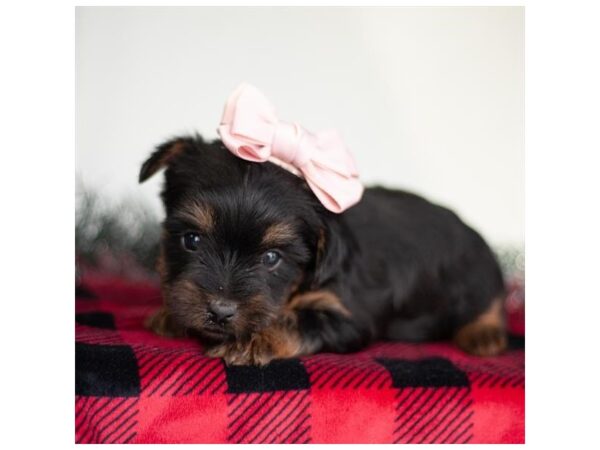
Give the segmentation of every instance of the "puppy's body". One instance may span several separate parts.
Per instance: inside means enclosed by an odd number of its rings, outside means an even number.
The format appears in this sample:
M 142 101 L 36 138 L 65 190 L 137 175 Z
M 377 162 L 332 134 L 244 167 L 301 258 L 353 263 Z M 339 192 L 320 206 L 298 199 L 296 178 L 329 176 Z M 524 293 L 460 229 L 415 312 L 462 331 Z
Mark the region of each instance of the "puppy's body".
M 346 225 L 345 229 L 357 243 L 359 257 L 351 264 L 350 275 L 337 281 L 335 288 L 343 298 L 353 299 L 347 303 L 351 309 L 364 309 L 372 321 L 373 333 L 376 338 L 383 338 L 416 341 L 450 338 L 454 332 L 488 310 L 494 301 L 502 296 L 504 288 L 501 272 L 488 246 L 476 232 L 466 225 L 451 211 L 410 193 L 379 188 L 366 189 L 362 201 L 340 218 Z
M 267 363 L 270 359 L 324 351 L 343 352 L 356 351 L 376 339 L 426 340 L 452 338 L 467 351 L 483 355 L 497 354 L 506 344 L 502 308 L 503 280 L 493 254 L 480 236 L 448 210 L 409 193 L 378 188 L 367 189 L 361 202 L 338 216 L 324 209 L 302 180 L 272 163 L 249 163 L 232 156 L 219 141 L 206 143 L 197 137 L 176 139 L 162 145 L 141 168 L 141 182 L 162 167 L 167 166 L 165 187 L 162 194 L 166 210 L 160 263 L 165 306 L 151 321 L 151 327 L 162 334 L 195 334 L 206 344 L 211 355 L 224 357 L 229 364 Z

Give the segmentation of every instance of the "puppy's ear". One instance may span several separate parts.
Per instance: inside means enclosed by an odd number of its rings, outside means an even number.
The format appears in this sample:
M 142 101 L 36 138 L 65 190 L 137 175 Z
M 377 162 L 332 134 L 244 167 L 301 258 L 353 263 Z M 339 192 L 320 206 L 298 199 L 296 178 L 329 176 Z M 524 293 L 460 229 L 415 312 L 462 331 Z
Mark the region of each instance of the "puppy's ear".
M 335 223 L 330 223 L 325 227 L 320 229 L 317 241 L 317 246 L 314 271 L 314 275 L 312 281 L 312 287 L 317 288 L 333 278 L 344 270 L 344 266 L 350 252 L 349 241 L 343 238 L 343 228 Z
M 139 182 L 142 183 L 156 173 L 157 171 L 173 162 L 176 158 L 188 148 L 193 145 L 193 140 L 190 138 L 175 138 L 160 145 L 142 165 L 139 175 Z

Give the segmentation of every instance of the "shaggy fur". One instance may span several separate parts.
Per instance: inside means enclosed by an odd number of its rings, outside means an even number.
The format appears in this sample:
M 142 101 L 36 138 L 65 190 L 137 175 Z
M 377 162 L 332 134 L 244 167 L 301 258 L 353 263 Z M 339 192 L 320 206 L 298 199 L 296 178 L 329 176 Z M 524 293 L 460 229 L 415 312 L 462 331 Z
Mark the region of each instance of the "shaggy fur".
M 222 357 L 230 364 L 267 364 L 270 360 L 320 352 L 353 352 L 380 338 L 416 341 L 453 338 L 465 351 L 487 356 L 501 352 L 506 345 L 503 307 L 504 282 L 499 266 L 484 239 L 449 210 L 410 193 L 377 187 L 367 189 L 361 202 L 340 215 L 329 212 L 319 202 L 302 179 L 271 163 L 251 163 L 233 156 L 220 141 L 206 142 L 196 136 L 176 138 L 161 145 L 141 167 L 140 183 L 166 166 L 162 198 L 166 209 L 159 265 L 165 306 L 149 322 L 150 327 L 164 336 L 195 335 L 206 345 L 208 354 Z

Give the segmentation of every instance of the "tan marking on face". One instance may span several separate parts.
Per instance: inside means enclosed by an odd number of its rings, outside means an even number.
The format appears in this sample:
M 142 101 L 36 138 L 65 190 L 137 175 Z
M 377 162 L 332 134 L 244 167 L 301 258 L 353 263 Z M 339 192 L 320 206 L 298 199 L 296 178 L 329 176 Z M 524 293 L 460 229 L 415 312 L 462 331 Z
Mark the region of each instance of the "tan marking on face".
M 190 280 L 185 279 L 174 282 L 172 286 L 168 286 L 170 292 L 166 300 L 171 300 L 171 297 L 177 297 L 180 301 L 184 300 L 192 304 L 198 296 L 200 292 L 197 286 Z
M 292 310 L 306 309 L 325 310 L 334 311 L 348 317 L 352 314 L 349 311 L 338 296 L 331 291 L 321 290 L 316 291 L 311 291 L 298 294 L 291 298 L 287 305 L 287 309 Z
M 204 327 L 206 319 L 206 311 L 198 306 L 206 303 L 206 295 L 195 283 L 188 279 L 180 279 L 168 284 L 163 284 L 163 292 L 165 305 L 175 319 L 191 330 L 200 330 Z
M 455 343 L 464 350 L 469 353 L 481 356 L 493 356 L 498 354 L 505 350 L 507 346 L 507 341 L 505 321 L 505 317 L 502 298 L 498 298 L 493 300 L 489 308 L 474 320 L 461 328 L 457 331 L 454 337 Z
M 270 226 L 264 233 L 262 241 L 263 245 L 268 246 L 275 246 L 284 244 L 295 239 L 296 235 L 294 229 L 292 225 L 288 223 L 277 223 Z
M 214 211 L 211 206 L 198 201 L 191 200 L 186 202 L 181 206 L 177 216 L 194 224 L 198 227 L 199 230 L 210 234 L 214 228 L 215 222 L 214 215 Z

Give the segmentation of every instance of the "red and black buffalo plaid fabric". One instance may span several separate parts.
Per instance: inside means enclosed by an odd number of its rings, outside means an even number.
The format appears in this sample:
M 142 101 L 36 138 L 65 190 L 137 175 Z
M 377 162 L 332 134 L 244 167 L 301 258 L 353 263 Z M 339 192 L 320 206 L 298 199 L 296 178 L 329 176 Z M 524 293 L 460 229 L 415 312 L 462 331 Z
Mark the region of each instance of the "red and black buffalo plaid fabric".
M 358 353 L 347 355 L 325 354 L 288 360 L 275 361 L 266 367 L 226 367 L 221 360 L 203 356 L 199 344 L 194 340 L 161 338 L 143 329 L 143 320 L 161 304 L 158 285 L 135 283 L 113 278 L 87 277 L 76 289 L 76 357 L 75 440 L 79 443 L 524 443 L 524 338 L 512 336 L 509 352 L 499 357 L 481 358 L 468 356 L 447 343 L 414 344 L 382 342 Z M 523 335 L 522 290 L 514 288 L 507 305 L 513 312 L 510 323 L 513 331 Z

